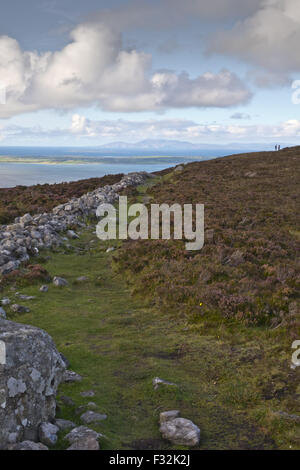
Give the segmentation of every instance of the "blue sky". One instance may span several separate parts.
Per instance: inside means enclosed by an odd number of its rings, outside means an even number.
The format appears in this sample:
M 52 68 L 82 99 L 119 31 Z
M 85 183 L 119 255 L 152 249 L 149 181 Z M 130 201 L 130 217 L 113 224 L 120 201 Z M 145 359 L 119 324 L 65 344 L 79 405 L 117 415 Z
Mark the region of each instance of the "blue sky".
M 207 2 L 196 0 L 102 0 L 41 0 L 11 0 L 1 7 L 0 29 L 0 145 L 99 145 L 114 141 L 132 142 L 152 138 L 187 140 L 195 143 L 266 142 L 290 145 L 299 143 L 300 129 L 300 106 L 292 102 L 293 91 L 291 84 L 300 77 L 300 58 L 298 51 L 300 36 L 300 2 L 296 0 L 213 0 Z M 1 98 L 5 89 L 5 100 Z

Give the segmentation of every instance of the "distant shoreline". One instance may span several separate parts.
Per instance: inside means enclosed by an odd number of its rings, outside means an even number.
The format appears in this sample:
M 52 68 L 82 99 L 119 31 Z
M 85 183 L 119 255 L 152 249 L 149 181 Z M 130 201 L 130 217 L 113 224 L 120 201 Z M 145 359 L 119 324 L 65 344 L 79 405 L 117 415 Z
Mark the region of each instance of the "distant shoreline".
M 119 163 L 133 164 L 142 161 L 146 164 L 148 163 L 151 164 L 151 160 L 155 160 L 156 164 L 161 159 L 165 160 L 168 159 L 175 162 L 175 164 L 177 160 L 198 161 L 202 161 L 208 157 L 200 156 L 196 157 L 178 156 L 160 155 L 162 156 L 150 156 L 116 157 L 112 156 L 102 157 L 86 157 L 75 159 L 68 159 L 64 160 L 64 157 L 53 157 L 53 160 L 48 158 L 38 157 L 23 157 L 1 156 L 0 154 L 0 164 L 3 163 L 37 164 L 52 165 L 62 165 L 66 164 L 71 165 L 82 165 L 95 164 L 114 163 L 118 164 Z

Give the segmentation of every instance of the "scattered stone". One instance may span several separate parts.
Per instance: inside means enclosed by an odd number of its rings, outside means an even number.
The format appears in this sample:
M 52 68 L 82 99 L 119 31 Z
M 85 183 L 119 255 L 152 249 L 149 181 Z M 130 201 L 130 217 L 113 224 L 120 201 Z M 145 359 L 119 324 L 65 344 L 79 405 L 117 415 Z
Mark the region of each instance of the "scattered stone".
M 20 299 L 26 301 L 30 301 L 35 299 L 37 297 L 32 296 L 28 296 L 23 294 L 18 293 L 14 294 Z
M 257 172 L 253 171 L 249 171 L 245 173 L 245 177 L 252 178 L 256 177 L 257 176 Z
M 64 373 L 63 379 L 62 382 L 65 383 L 70 383 L 79 382 L 82 380 L 82 376 L 81 376 L 75 372 L 70 370 L 66 370 Z
M 113 247 L 111 247 L 107 249 L 106 252 L 107 253 L 109 253 L 115 251 L 115 248 Z
M 95 396 L 95 392 L 93 390 L 89 390 L 89 391 L 82 392 L 79 394 L 83 397 L 93 397 Z
M 76 440 L 69 448 L 66 449 L 69 451 L 95 451 L 100 450 L 100 447 L 98 442 L 97 439 L 93 438 L 94 437 L 87 436 L 87 437 L 80 439 Z
M 162 413 L 161 415 L 160 427 L 160 431 L 163 438 L 169 441 L 173 444 L 177 445 L 181 445 L 189 447 L 193 447 L 198 445 L 200 441 L 200 429 L 191 421 L 187 419 L 178 417 L 173 419 L 166 419 L 166 413 Z M 175 414 L 175 411 L 170 412 Z
M 29 313 L 30 311 L 31 310 L 27 307 L 16 304 L 14 304 L 11 306 L 11 310 L 16 313 Z
M 67 237 L 73 239 L 77 239 L 81 238 L 75 233 L 76 232 L 72 230 L 68 230 L 67 233 Z
M 84 282 L 88 281 L 88 277 L 84 276 L 80 276 L 82 277 L 79 277 L 75 280 L 78 282 Z
M 107 419 L 107 415 L 94 412 L 95 411 L 87 411 L 83 414 L 82 414 L 80 418 L 83 423 L 88 424 L 94 423 L 98 423 L 106 419 Z
M 9 450 L 25 451 L 29 450 L 30 451 L 44 451 L 49 450 L 48 447 L 47 447 L 41 443 L 37 443 L 32 441 L 22 441 L 24 442 L 20 442 L 9 447 Z
M 46 285 L 42 285 L 44 286 L 41 286 L 39 290 L 41 291 L 39 292 L 47 293 L 49 289 L 50 288 Z
M 68 285 L 68 280 L 67 282 L 64 278 L 58 277 L 54 277 L 53 282 L 53 284 L 57 287 L 63 287 Z
M 6 306 L 10 304 L 11 302 L 9 298 L 5 298 L 1 300 L 1 302 L 2 306 Z
M 57 434 L 59 431 L 59 427 L 55 425 L 48 422 L 47 422 L 40 424 L 39 431 L 39 439 L 44 445 L 48 446 L 52 446 L 56 444 L 57 440 Z
M 92 438 L 96 440 L 97 440 L 103 435 L 85 426 L 80 426 L 75 428 L 71 431 L 71 432 L 66 435 L 65 438 L 70 444 L 72 444 L 77 441 L 80 440 L 88 438 Z
M 62 378 L 65 367 L 51 337 L 44 331 L 35 327 L 0 319 L 0 341 L 5 342 L 7 362 L 1 370 L 0 379 L 0 449 L 4 449 L 13 443 L 37 440 L 40 423 L 53 421 L 56 413 L 56 393 Z
M 155 377 L 152 382 L 154 387 L 154 390 L 157 390 L 159 386 L 160 385 L 164 385 L 173 386 L 177 387 L 177 384 L 167 381 L 164 380 L 159 378 L 160 377 Z
M 6 319 L 6 314 L 5 310 L 1 307 L 0 308 L 0 318 L 5 319 Z
M 55 424 L 59 429 L 59 430 L 64 431 L 70 429 L 76 428 L 76 424 L 71 421 L 62 419 L 56 419 Z

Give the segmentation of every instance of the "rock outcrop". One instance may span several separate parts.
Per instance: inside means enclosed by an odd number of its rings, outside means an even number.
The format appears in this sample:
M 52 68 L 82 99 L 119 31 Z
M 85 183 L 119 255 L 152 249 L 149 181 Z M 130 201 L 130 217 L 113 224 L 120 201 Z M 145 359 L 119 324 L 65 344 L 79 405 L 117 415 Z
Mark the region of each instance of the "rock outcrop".
M 25 441 L 36 441 L 38 437 L 39 427 L 43 422 L 54 421 L 56 409 L 56 392 L 65 371 L 65 365 L 50 336 L 44 331 L 37 328 L 0 319 L 0 342 L 5 345 L 6 357 L 5 363 L 0 366 L 0 449 L 4 449 L 15 443 Z

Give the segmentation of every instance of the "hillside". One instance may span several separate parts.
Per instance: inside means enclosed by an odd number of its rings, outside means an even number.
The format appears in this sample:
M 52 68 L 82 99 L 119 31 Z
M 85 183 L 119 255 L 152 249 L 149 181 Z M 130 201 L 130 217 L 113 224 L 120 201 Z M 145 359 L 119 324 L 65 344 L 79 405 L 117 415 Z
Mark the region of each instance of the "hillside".
M 210 161 L 187 164 L 179 171 L 170 170 L 158 173 L 146 185 L 125 189 L 131 201 L 205 204 L 206 243 L 202 251 L 193 253 L 184 251 L 184 241 L 153 241 L 101 242 L 96 238 L 94 223 L 79 232 L 80 240 L 70 240 L 69 246 L 43 252 L 32 261 L 40 264 L 52 276 L 62 276 L 68 280 L 68 286 L 59 289 L 50 284 L 48 293 L 40 293 L 39 288 L 46 275 L 40 268 L 42 279 L 30 275 L 32 268 L 24 268 L 3 278 L 0 297 L 14 298 L 16 291 L 36 298 L 23 302 L 32 311 L 22 314 L 7 311 L 10 319 L 44 328 L 52 336 L 60 351 L 68 358 L 72 369 L 83 376 L 82 382 L 62 386 L 59 395 L 59 416 L 79 424 L 78 407 L 86 407 L 90 399 L 82 397 L 81 392 L 93 390 L 95 395 L 92 399 L 99 411 L 108 415 L 108 419 L 94 428 L 107 437 L 100 442 L 103 449 L 175 449 L 161 438 L 158 427 L 159 412 L 170 409 L 178 409 L 201 428 L 201 449 L 300 449 L 299 428 L 300 368 L 291 369 L 292 341 L 300 338 L 300 313 L 299 212 L 300 150 L 295 148 L 277 152 L 236 155 Z M 151 382 L 155 376 L 177 384 L 176 388 L 162 386 L 155 391 Z M 62 432 L 57 448 L 66 448 Z M 105 252 L 112 245 L 116 251 Z

